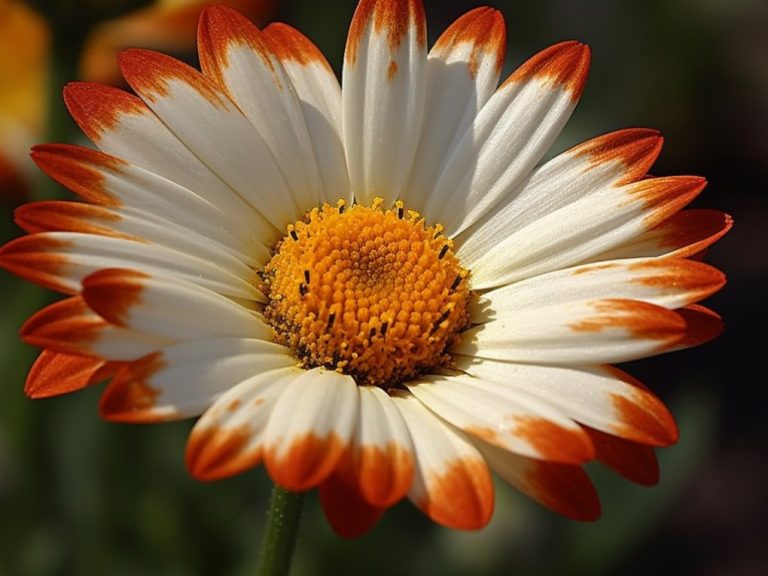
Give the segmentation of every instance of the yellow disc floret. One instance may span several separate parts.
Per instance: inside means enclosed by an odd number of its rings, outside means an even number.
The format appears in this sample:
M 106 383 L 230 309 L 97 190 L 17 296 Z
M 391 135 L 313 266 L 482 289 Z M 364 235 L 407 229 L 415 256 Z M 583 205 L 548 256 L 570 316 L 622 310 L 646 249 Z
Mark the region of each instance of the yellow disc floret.
M 263 314 L 273 328 L 277 342 L 292 348 L 307 368 L 325 366 L 352 376 L 359 385 L 376 385 L 386 389 L 438 366 L 448 365 L 450 359 L 447 350 L 469 324 L 469 299 L 468 272 L 459 265 L 450 240 L 441 235 L 441 226 L 427 226 L 416 212 L 406 210 L 400 201 L 390 209 L 384 209 L 379 199 L 370 207 L 340 201 L 335 207 L 327 204 L 308 213 L 305 219 L 289 226 L 287 235 L 276 245 L 274 255 L 263 271 L 263 288 L 268 300 Z

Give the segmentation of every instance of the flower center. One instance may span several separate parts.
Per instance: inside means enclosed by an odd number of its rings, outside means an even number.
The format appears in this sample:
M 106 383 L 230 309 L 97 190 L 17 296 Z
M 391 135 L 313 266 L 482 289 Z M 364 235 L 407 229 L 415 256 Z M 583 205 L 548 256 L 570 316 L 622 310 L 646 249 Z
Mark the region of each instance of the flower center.
M 339 201 L 336 208 L 326 204 L 309 212 L 305 219 L 288 227 L 288 234 L 276 245 L 274 255 L 263 270 L 264 291 L 268 300 L 263 314 L 274 331 L 277 342 L 291 348 L 308 368 L 324 366 L 352 376 L 359 385 L 375 385 L 386 389 L 436 367 L 449 365 L 450 359 L 447 350 L 458 341 L 460 332 L 468 327 L 471 292 L 468 285 L 468 271 L 462 268 L 452 250 L 452 242 L 441 234 L 442 226 L 427 226 L 417 212 L 405 210 L 402 201 L 387 210 L 377 198 L 371 207 Z

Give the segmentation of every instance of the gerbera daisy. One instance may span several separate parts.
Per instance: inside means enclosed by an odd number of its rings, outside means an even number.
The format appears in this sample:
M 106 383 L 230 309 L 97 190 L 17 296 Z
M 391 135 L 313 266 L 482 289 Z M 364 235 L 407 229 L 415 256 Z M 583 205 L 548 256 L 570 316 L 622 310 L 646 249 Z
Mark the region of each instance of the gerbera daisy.
M 662 145 L 657 131 L 632 128 L 594 138 L 542 164 L 543 156 L 574 109 L 586 80 L 591 53 L 577 41 L 557 44 L 531 57 L 497 88 L 506 43 L 502 15 L 491 8 L 476 8 L 453 23 L 429 51 L 421 0 L 361 0 L 350 25 L 341 88 L 328 63 L 309 40 L 284 23 L 259 30 L 231 9 L 213 6 L 202 14 L 198 36 L 201 72 L 160 53 L 132 49 L 119 56 L 122 73 L 136 94 L 82 82 L 66 86 L 65 99 L 74 118 L 100 151 L 63 144 L 37 146 L 32 157 L 45 172 L 80 196 L 85 202 L 39 202 L 19 208 L 16 221 L 30 234 L 6 244 L 0 256 L 4 268 L 69 296 L 34 314 L 21 330 L 25 341 L 44 348 L 25 384 L 30 397 L 57 395 L 110 379 L 99 405 L 102 416 L 118 422 L 155 422 L 200 416 L 190 435 L 186 456 L 190 473 L 204 481 L 229 476 L 263 462 L 275 483 L 294 492 L 318 487 L 326 516 L 339 534 L 353 537 L 369 529 L 385 509 L 406 497 L 438 523 L 461 529 L 477 529 L 489 522 L 493 507 L 492 471 L 547 507 L 575 519 L 595 519 L 599 500 L 580 465 L 595 458 L 637 483 L 653 484 L 658 474 L 653 448 L 677 441 L 675 422 L 661 402 L 634 378 L 608 365 L 698 344 L 720 333 L 720 318 L 696 303 L 724 285 L 723 274 L 693 258 L 728 230 L 731 219 L 718 211 L 681 209 L 701 191 L 706 181 L 694 176 L 646 177 Z

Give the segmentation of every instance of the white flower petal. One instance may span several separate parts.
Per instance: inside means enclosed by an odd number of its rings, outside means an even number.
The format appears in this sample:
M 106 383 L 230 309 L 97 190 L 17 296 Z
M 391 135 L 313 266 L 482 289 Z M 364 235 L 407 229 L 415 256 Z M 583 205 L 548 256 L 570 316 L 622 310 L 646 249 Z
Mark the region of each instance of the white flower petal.
M 279 397 L 290 383 L 305 371 L 297 366 L 263 371 L 233 386 L 221 395 L 196 423 L 188 439 L 186 454 L 187 467 L 195 478 L 208 481 L 234 475 L 262 462 L 264 434 L 271 413 Z
M 152 186 L 146 187 L 150 192 L 158 185 L 160 190 L 168 186 L 158 181 L 167 180 L 203 199 L 233 220 L 241 219 L 250 222 L 251 230 L 259 233 L 262 240 L 271 239 L 283 229 L 272 226 L 199 158 L 138 98 L 116 88 L 88 83 L 69 83 L 64 90 L 64 98 L 70 113 L 87 136 L 102 150 L 114 158 L 113 162 L 105 162 L 103 157 L 95 165 L 108 165 L 112 168 L 121 168 L 128 162 L 154 175 Z M 86 170 L 87 183 L 94 184 L 93 171 Z M 83 175 L 83 171 L 70 175 L 75 184 Z M 222 220 L 220 225 L 226 225 L 230 220 Z M 73 155 L 76 161 L 81 159 Z
M 23 205 L 15 211 L 16 222 L 29 233 L 48 232 L 75 232 L 114 237 L 156 244 L 171 249 L 179 251 L 196 258 L 213 262 L 238 276 L 247 278 L 253 275 L 252 269 L 230 251 L 229 247 L 218 243 L 206 236 L 190 229 L 183 224 L 176 224 L 153 216 L 142 210 L 131 210 L 111 209 L 82 202 L 52 201 L 42 201 Z
M 444 158 L 442 170 L 425 210 L 431 220 L 444 224 L 447 235 L 454 236 L 473 224 L 524 180 L 539 161 L 557 136 L 575 107 L 582 90 L 589 66 L 589 49 L 575 42 L 567 42 L 552 47 L 534 56 L 509 77 L 482 109 L 476 118 Z
M 457 374 L 442 376 L 424 376 L 416 382 L 406 384 L 411 393 L 437 415 L 468 434 L 515 453 L 530 457 L 573 464 L 579 464 L 594 458 L 594 453 L 591 443 L 581 427 L 549 405 L 523 391 L 511 389 L 507 393 L 503 393 L 495 387 L 486 385 L 479 379 L 473 376 Z
M 686 323 L 676 312 L 640 301 L 615 299 L 568 302 L 519 311 L 475 327 L 463 333 L 461 342 L 452 350 L 458 353 L 497 360 L 551 364 L 623 362 L 668 351 L 685 337 Z
M 364 0 L 359 3 L 352 21 L 346 47 L 343 72 L 342 109 L 343 134 L 352 190 L 357 200 L 369 205 L 375 197 L 382 197 L 386 206 L 405 195 L 407 182 L 418 143 L 425 103 L 426 33 L 425 18 L 421 0 Z
M 508 236 L 497 241 L 474 259 L 466 258 L 459 249 L 457 253 L 463 264 L 472 270 L 472 286 L 476 289 L 485 289 L 503 285 L 536 275 L 574 265 L 621 244 L 655 226 L 676 212 L 695 197 L 704 188 L 705 182 L 702 178 L 680 176 L 648 179 L 624 186 L 604 188 L 545 215 Z
M 678 437 L 676 427 L 670 413 L 657 398 L 629 375 L 615 368 L 606 366 L 585 366 L 573 367 L 547 366 L 506 362 L 456 355 L 456 368 L 482 382 L 486 389 L 515 398 L 520 394 L 537 398 L 567 416 L 592 428 L 632 440 L 657 445 L 668 445 L 674 443 Z
M 472 443 L 461 433 L 452 429 L 428 410 L 411 393 L 399 392 L 393 398 L 401 412 L 410 431 L 415 451 L 415 465 L 413 481 L 408 494 L 409 499 L 434 521 L 449 527 L 461 529 L 479 529 L 489 522 L 493 509 L 494 493 L 492 480 L 484 460 Z
M 624 185 L 641 179 L 653 163 L 661 150 L 662 138 L 656 131 L 643 129 L 627 129 L 600 136 L 577 146 L 557 156 L 533 172 L 493 210 L 489 212 L 455 239 L 462 258 L 468 262 L 473 262 L 497 245 L 500 238 L 506 238 L 536 220 L 575 201 L 606 188 Z
M 153 111 L 191 151 L 201 158 L 217 175 L 247 201 L 277 229 L 284 230 L 285 226 L 301 217 L 303 210 L 293 201 L 290 189 L 265 141 L 243 114 L 213 82 L 192 68 L 168 56 L 146 50 L 132 49 L 120 53 L 121 70 L 126 80 Z
M 272 53 L 261 32 L 251 22 L 234 10 L 225 6 L 212 6 L 202 12 L 198 32 L 198 45 L 201 67 L 205 75 L 216 80 L 255 128 L 266 144 L 286 183 L 297 206 L 306 210 L 318 205 L 321 197 L 318 185 L 320 176 L 298 98 L 292 84 L 281 63 Z
M 58 301 L 40 310 L 28 319 L 19 332 L 26 343 L 63 353 L 91 356 L 113 361 L 133 361 L 172 343 L 169 339 L 153 336 L 110 324 L 91 310 L 80 296 L 76 296 Z
M 731 229 L 733 222 L 732 216 L 719 211 L 704 209 L 690 209 L 681 211 L 651 229 L 618 246 L 589 259 L 589 261 L 600 261 L 613 259 L 647 257 L 662 257 L 695 258 Z
M 502 68 L 506 44 L 504 19 L 500 12 L 485 6 L 470 11 L 457 20 L 442 34 L 429 53 L 427 67 L 427 100 L 421 137 L 415 159 L 405 202 L 410 209 L 423 211 L 428 201 L 428 193 L 433 190 L 448 151 L 474 120 L 480 110 L 495 91 Z
M 127 422 L 150 422 L 179 419 L 200 415 L 225 391 L 260 372 L 297 365 L 296 359 L 288 350 L 276 344 L 262 340 L 242 338 L 212 338 L 186 341 L 170 346 L 127 365 L 119 372 L 105 391 L 100 402 L 100 414 L 108 420 Z
M 342 139 L 341 118 L 341 91 L 338 80 L 329 64 L 317 47 L 296 29 L 281 23 L 272 23 L 263 30 L 263 36 L 275 56 L 279 59 L 292 82 L 298 97 L 321 176 L 321 182 L 316 183 L 321 191 L 321 200 L 332 204 L 338 199 L 352 200 Z
M 23 236 L 7 244 L 0 249 L 0 261 L 4 267 L 31 281 L 64 293 L 76 294 L 84 277 L 103 268 L 116 268 L 131 269 L 161 276 L 184 279 L 222 294 L 247 300 L 257 300 L 262 297 L 253 283 L 211 262 L 168 248 L 146 242 L 77 232 L 50 232 Z
M 410 434 L 402 416 L 391 398 L 378 387 L 364 386 L 359 388 L 360 398 L 360 410 L 353 438 L 352 459 L 350 474 L 364 500 L 374 506 L 385 507 L 391 506 L 405 496 L 410 487 L 413 475 L 414 450 Z
M 302 373 L 288 385 L 275 405 L 264 433 L 264 460 L 270 475 L 275 483 L 289 490 L 300 491 L 315 487 L 331 474 L 349 449 L 349 445 L 359 407 L 359 395 L 357 387 L 352 378 L 324 368 L 316 368 Z
M 473 306 L 473 322 L 481 322 L 513 316 L 524 310 L 533 310 L 552 305 L 591 299 L 622 299 L 639 300 L 672 309 L 683 307 L 703 299 L 720 289 L 725 284 L 725 277 L 719 270 L 702 263 L 678 258 L 648 259 L 643 258 L 602 262 L 559 270 L 530 278 L 484 293 Z
M 272 330 L 252 311 L 215 292 L 185 281 L 154 276 L 131 270 L 103 269 L 83 279 L 82 295 L 89 307 L 112 324 L 155 336 L 178 340 L 188 340 L 218 336 L 253 338 L 272 340 Z

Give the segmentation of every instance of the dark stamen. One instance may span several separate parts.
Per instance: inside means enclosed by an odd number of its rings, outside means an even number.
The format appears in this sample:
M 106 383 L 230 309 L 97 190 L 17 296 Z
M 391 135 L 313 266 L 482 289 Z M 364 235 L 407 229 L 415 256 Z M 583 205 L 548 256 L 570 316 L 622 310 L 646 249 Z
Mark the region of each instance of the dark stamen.
M 384 322 L 381 327 L 381 332 L 382 336 L 386 336 L 386 334 L 388 327 L 388 323 L 386 322 Z
M 294 241 L 298 241 L 298 236 L 295 230 L 291 230 L 289 233 L 291 237 Z
M 443 259 L 447 252 L 448 252 L 449 248 L 448 244 L 445 244 L 441 249 L 439 254 L 438 259 Z
M 458 275 L 457 275 L 452 284 L 450 288 L 451 291 L 455 290 L 460 284 L 462 280 L 462 276 L 460 274 Z
M 433 325 L 433 326 L 430 332 L 430 335 L 434 334 L 439 328 L 442 323 L 447 319 L 450 314 L 450 310 L 442 313 L 441 315 L 436 321 Z
M 304 270 L 304 276 L 306 284 L 309 284 L 310 282 L 310 271 L 308 270 Z
M 300 294 L 302 297 L 306 295 L 308 293 L 309 289 L 309 288 L 306 284 L 302 283 L 299 286 L 299 290 Z
M 372 340 L 376 333 L 376 329 L 375 328 L 371 328 L 369 334 L 369 340 Z
M 330 329 L 333 325 L 335 321 L 336 315 L 335 313 L 331 313 L 328 318 L 327 327 L 326 329 Z
M 345 203 L 341 203 L 338 207 L 338 211 L 340 215 L 341 214 L 345 211 L 346 205 Z
M 403 207 L 399 207 L 398 210 L 398 219 L 403 219 L 404 215 L 404 209 Z

